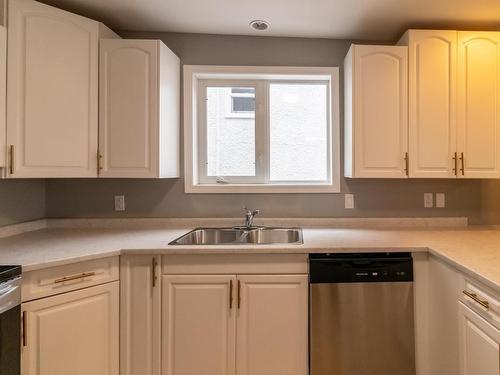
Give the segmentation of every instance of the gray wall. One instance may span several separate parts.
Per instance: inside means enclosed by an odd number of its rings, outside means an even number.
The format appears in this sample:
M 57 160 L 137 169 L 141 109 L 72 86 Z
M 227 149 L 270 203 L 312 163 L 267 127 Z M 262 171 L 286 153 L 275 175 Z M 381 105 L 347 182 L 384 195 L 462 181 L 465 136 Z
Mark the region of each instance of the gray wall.
M 46 207 L 45 202 L 45 182 L 42 180 L 0 180 L 0 227 L 21 222 L 44 218 L 46 213 L 45 212 Z
M 351 216 L 366 217 L 389 216 L 469 216 L 472 222 L 479 222 L 482 218 L 480 210 L 483 204 L 481 196 L 483 189 L 481 181 L 443 180 L 342 180 L 342 191 L 355 193 L 356 205 L 355 210 L 344 210 L 343 194 L 184 194 L 183 189 L 183 180 L 111 180 L 81 179 L 75 180 L 46 180 L 47 213 L 48 217 L 212 217 L 237 216 L 241 214 L 241 207 L 245 205 L 262 208 L 264 216 L 273 217 L 334 217 Z M 165 33 L 142 33 L 122 32 L 123 37 L 160 38 L 181 58 L 183 64 L 306 66 L 341 66 L 351 41 L 340 40 L 209 35 Z M 446 192 L 446 209 L 423 209 L 423 192 Z M 127 211 L 123 213 L 113 212 L 113 195 L 125 194 Z

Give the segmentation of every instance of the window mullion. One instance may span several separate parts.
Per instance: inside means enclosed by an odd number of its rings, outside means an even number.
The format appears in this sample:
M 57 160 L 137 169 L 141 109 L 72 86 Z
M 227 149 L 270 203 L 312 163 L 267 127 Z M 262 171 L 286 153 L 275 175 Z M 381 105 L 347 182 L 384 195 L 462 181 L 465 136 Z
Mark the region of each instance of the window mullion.
M 266 133 L 267 115 L 268 111 L 267 104 L 266 82 L 259 81 L 256 86 L 256 96 L 255 94 L 256 104 L 255 129 L 256 167 L 256 183 L 267 183 L 267 137 Z

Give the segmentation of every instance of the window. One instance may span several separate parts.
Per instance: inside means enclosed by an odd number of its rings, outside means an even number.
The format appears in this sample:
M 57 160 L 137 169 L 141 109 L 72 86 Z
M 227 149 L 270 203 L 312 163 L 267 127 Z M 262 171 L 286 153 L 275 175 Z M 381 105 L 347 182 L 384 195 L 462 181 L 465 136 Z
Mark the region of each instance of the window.
M 185 96 L 185 130 L 186 192 L 339 192 L 338 72 L 336 68 L 199 67 L 186 66 L 184 74 L 186 87 L 192 91 Z

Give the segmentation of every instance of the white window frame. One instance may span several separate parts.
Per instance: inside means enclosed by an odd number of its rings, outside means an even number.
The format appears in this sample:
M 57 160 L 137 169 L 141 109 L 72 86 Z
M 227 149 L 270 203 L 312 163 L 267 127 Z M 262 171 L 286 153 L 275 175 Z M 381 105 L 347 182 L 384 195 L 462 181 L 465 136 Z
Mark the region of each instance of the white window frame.
M 183 71 L 184 105 L 184 157 L 185 193 L 340 193 L 340 137 L 339 114 L 339 67 L 266 67 L 244 66 L 207 66 L 185 65 Z M 249 183 L 242 179 L 238 181 L 233 180 L 226 184 L 202 179 L 199 175 L 200 161 L 200 153 L 204 152 L 205 145 L 200 144 L 200 122 L 205 114 L 199 113 L 200 89 L 200 81 L 217 80 L 217 86 L 223 80 L 227 80 L 228 86 L 230 82 L 253 81 L 258 82 L 264 80 L 276 82 L 295 83 L 301 82 L 308 83 L 320 81 L 329 81 L 329 141 L 328 180 L 323 183 L 314 182 L 310 183 L 301 181 L 296 183 L 289 181 L 284 182 L 274 181 L 270 183 Z M 257 108 L 260 104 L 256 103 L 256 124 L 261 123 L 266 123 L 267 119 L 259 120 L 258 116 L 265 116 L 265 111 Z M 268 163 L 268 150 L 266 149 L 264 161 L 256 152 L 256 163 Z M 263 170 L 269 170 L 268 166 L 264 165 Z M 236 86 L 245 86 L 238 83 Z M 256 98 L 260 96 L 256 93 Z

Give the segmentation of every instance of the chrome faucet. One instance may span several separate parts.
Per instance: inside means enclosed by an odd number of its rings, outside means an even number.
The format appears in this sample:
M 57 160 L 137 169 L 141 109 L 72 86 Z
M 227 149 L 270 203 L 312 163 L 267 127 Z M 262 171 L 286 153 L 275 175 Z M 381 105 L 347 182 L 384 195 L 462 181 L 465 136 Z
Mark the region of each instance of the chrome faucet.
M 249 209 L 245 207 L 244 208 L 245 212 L 246 210 L 245 217 L 245 221 L 244 226 L 247 230 L 248 229 L 253 227 L 253 221 L 255 216 L 260 213 L 260 210 L 258 209 Z

